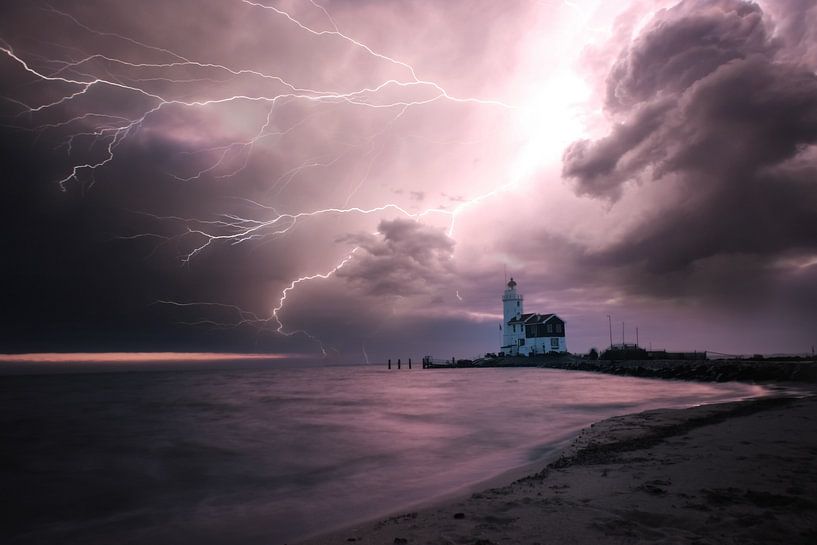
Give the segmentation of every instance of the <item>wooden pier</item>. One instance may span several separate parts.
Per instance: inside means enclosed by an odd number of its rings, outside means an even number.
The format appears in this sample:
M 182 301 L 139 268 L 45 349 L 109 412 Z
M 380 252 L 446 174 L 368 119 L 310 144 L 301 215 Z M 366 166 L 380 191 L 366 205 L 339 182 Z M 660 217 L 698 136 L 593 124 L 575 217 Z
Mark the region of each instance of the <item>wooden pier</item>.
M 402 359 L 397 359 L 396 366 L 397 370 L 400 370 L 402 366 Z M 408 369 L 411 370 L 412 368 L 412 359 L 408 357 L 408 363 L 407 361 Z M 387 367 L 390 371 L 392 368 L 392 360 L 388 358 Z
M 422 369 L 458 368 L 469 367 L 475 367 L 478 360 L 462 359 L 457 359 L 453 357 L 449 360 L 442 360 L 433 358 L 430 356 L 424 356 L 422 359 Z M 404 366 L 402 358 L 398 358 L 393 362 L 392 358 L 387 360 L 387 369 L 392 370 L 392 369 L 401 370 Z M 412 359 L 408 357 L 407 364 L 407 368 L 412 370 Z

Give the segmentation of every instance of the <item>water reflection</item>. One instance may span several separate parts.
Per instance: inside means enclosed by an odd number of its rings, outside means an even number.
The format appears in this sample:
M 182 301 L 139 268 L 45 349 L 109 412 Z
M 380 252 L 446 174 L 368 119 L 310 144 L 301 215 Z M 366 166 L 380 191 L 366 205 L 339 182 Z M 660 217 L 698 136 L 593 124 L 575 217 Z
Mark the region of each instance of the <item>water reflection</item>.
M 2 475 L 5 489 L 17 491 L 11 524 L 0 530 L 0 541 L 18 543 L 282 543 L 358 519 L 381 515 L 543 457 L 557 443 L 592 422 L 614 415 L 661 407 L 676 407 L 762 395 L 762 387 L 740 384 L 701 384 L 538 369 L 461 369 L 401 372 L 362 368 L 255 369 L 215 369 L 0 377 L 0 422 L 4 431 Z

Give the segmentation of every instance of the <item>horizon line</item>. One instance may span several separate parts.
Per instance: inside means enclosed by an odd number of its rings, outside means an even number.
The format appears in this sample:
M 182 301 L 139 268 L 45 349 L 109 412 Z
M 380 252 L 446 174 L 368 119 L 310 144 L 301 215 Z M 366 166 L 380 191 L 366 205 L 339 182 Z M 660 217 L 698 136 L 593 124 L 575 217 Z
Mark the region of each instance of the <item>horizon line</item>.
M 303 354 L 269 353 L 202 352 L 175 352 L 171 351 L 155 352 L 140 351 L 138 352 L 35 352 L 14 354 L 0 353 L 0 363 L 53 363 L 84 362 L 93 363 L 186 361 L 211 361 L 281 359 L 297 359 L 309 357 Z

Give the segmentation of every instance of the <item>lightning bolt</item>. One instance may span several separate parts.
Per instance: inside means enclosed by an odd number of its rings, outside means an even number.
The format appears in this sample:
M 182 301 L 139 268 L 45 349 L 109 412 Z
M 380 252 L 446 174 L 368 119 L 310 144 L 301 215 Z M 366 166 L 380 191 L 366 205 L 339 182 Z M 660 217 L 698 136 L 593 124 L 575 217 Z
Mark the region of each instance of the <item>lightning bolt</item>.
M 136 116 L 90 111 L 54 122 L 35 123 L 31 129 L 38 132 L 70 130 L 61 146 L 71 158 L 80 140 L 88 140 L 87 149 L 102 148 L 101 158 L 73 164 L 57 183 L 64 192 L 71 182 L 95 184 L 97 173 L 116 160 L 117 151 L 158 113 L 169 108 L 200 109 L 236 103 L 266 104 L 266 115 L 251 138 L 189 152 L 213 157 L 211 161 L 191 174 L 169 173 L 176 181 L 193 182 L 208 176 L 227 180 L 245 169 L 254 147 L 261 139 L 287 136 L 306 122 L 307 117 L 282 130 L 270 130 L 278 107 L 293 101 L 331 105 L 343 103 L 354 107 L 395 111 L 391 120 L 359 146 L 367 147 L 370 161 L 366 172 L 352 188 L 342 206 L 290 213 L 278 213 L 270 206 L 250 201 L 256 209 L 271 216 L 261 220 L 223 212 L 214 219 L 200 219 L 142 213 L 164 223 L 180 225 L 182 229 L 178 235 L 143 233 L 119 237 L 124 240 L 155 238 L 167 243 L 172 240 L 192 241 L 192 248 L 179 257 L 186 264 L 217 243 L 238 244 L 284 236 L 300 222 L 328 214 L 372 214 L 390 211 L 418 221 L 432 213 L 449 216 L 448 236 L 453 236 L 457 217 L 471 207 L 517 185 L 517 177 L 448 209 L 433 206 L 414 213 L 393 202 L 366 209 L 349 205 L 368 179 L 379 152 L 371 144 L 409 110 L 443 100 L 457 104 L 514 110 L 518 107 L 499 100 L 458 96 L 450 93 L 439 83 L 419 77 L 414 66 L 378 51 L 341 31 L 327 9 L 314 0 L 308 2 L 323 13 L 332 30 L 320 30 L 307 25 L 292 14 L 275 6 L 250 0 L 240 0 L 248 8 L 263 10 L 284 19 L 302 31 L 319 39 L 340 41 L 374 58 L 404 71 L 406 77 L 388 79 L 354 90 L 316 89 L 299 86 L 277 75 L 256 70 L 191 59 L 176 52 L 122 35 L 93 28 L 68 13 L 48 5 L 46 11 L 70 21 L 79 28 L 94 35 L 122 40 L 135 47 L 165 57 L 165 62 L 134 62 L 102 53 L 86 54 L 77 59 L 43 59 L 41 67 L 1 39 L 0 52 L 35 79 L 50 84 L 52 90 L 69 89 L 55 98 L 34 106 L 8 98 L 23 109 L 17 116 L 33 119 L 60 111 L 86 97 L 96 89 L 105 88 L 123 93 L 145 106 Z M 328 352 L 321 340 L 303 329 L 287 330 L 281 316 L 288 298 L 302 283 L 331 278 L 353 259 L 359 248 L 355 248 L 327 271 L 298 277 L 285 286 L 269 315 L 262 316 L 233 305 L 208 302 L 160 301 L 156 303 L 181 307 L 214 307 L 232 313 L 234 318 L 226 321 L 202 320 L 184 323 L 217 327 L 250 326 L 284 336 L 303 335 L 319 344 L 324 355 Z M 217 72 L 228 78 L 247 78 L 257 88 L 258 84 L 277 87 L 275 92 L 217 96 L 192 100 L 174 96 L 168 91 L 153 91 L 150 84 L 162 83 L 174 86 L 196 81 L 221 81 L 211 78 L 174 78 L 167 75 L 178 69 Z M 347 152 L 308 159 L 281 175 L 270 186 L 279 194 L 306 169 L 331 166 Z M 134 77 L 112 76 L 110 69 L 133 71 Z M 389 98 L 386 91 L 403 90 L 407 95 Z M 105 74 L 94 73 L 94 64 L 105 63 Z M 153 77 L 140 77 L 145 72 L 153 73 Z M 238 156 L 237 165 L 230 158 Z
M 248 0 L 241 0 L 245 4 L 269 10 L 283 16 L 303 30 L 317 36 L 333 36 L 341 39 L 364 51 L 374 57 L 406 69 L 411 76 L 412 81 L 408 83 L 394 82 L 403 85 L 415 84 L 432 87 L 439 93 L 438 97 L 447 99 L 454 102 L 460 102 L 499 106 L 506 108 L 514 107 L 501 101 L 475 98 L 461 98 L 450 95 L 445 89 L 435 82 L 421 79 L 417 77 L 415 70 L 411 65 L 375 51 L 368 46 L 339 31 L 330 16 L 334 30 L 330 31 L 317 31 L 305 25 L 288 13 L 273 6 L 259 3 Z M 327 14 L 325 8 L 318 6 Z M 313 0 L 312 5 L 317 5 Z
M 327 279 L 334 275 L 350 261 L 359 248 L 355 247 L 351 252 L 329 271 L 325 273 L 319 273 L 301 277 L 294 280 L 283 290 L 277 306 L 272 310 L 272 317 L 277 324 L 276 332 L 283 335 L 290 336 L 298 334 L 303 334 L 320 345 L 321 352 L 325 357 L 327 354 L 326 349 L 322 341 L 304 329 L 288 332 L 284 331 L 284 326 L 280 319 L 279 314 L 283 308 L 287 298 L 288 294 L 294 290 L 299 283 L 317 279 Z
M 240 244 L 259 239 L 284 235 L 292 229 L 301 219 L 333 214 L 355 214 L 368 215 L 391 210 L 411 219 L 417 220 L 430 214 L 441 214 L 453 217 L 456 212 L 440 208 L 429 208 L 417 213 L 413 213 L 396 204 L 389 203 L 381 206 L 366 209 L 358 207 L 340 208 L 328 208 L 296 213 L 284 213 L 275 215 L 272 219 L 260 220 L 245 218 L 230 214 L 220 214 L 217 220 L 204 220 L 174 216 L 162 216 L 146 213 L 140 213 L 160 221 L 176 222 L 183 225 L 184 232 L 176 237 L 166 237 L 162 235 L 149 235 L 175 239 L 195 237 L 200 241 L 188 252 L 180 257 L 181 261 L 186 264 L 206 249 L 216 243 Z M 257 203 L 253 204 L 265 210 L 271 210 L 270 207 Z M 119 238 L 126 239 L 146 235 L 133 235 Z M 215 231 L 220 228 L 222 232 Z

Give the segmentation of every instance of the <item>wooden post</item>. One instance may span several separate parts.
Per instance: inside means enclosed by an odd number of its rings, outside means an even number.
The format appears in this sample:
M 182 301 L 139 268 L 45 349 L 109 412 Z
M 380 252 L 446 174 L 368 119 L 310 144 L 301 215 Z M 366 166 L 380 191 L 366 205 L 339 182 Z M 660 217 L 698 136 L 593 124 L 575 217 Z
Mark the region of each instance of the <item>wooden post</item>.
M 397 362 L 397 369 L 400 370 L 401 368 L 401 359 L 398 359 Z
M 389 359 L 388 362 L 388 368 L 390 371 L 391 367 L 391 359 Z
M 408 360 L 408 368 L 411 369 L 412 367 L 412 362 L 410 357 Z
M 455 357 L 452 357 L 452 365 L 455 365 Z

